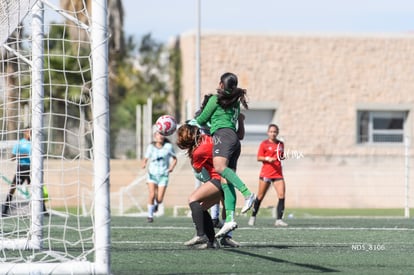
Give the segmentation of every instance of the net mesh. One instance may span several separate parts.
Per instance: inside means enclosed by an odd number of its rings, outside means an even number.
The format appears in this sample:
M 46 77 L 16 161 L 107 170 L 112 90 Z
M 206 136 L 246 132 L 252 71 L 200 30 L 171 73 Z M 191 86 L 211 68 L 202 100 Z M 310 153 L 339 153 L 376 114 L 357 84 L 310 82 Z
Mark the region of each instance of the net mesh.
M 0 1 L 0 43 L 4 43 L 15 29 L 16 29 L 20 22 L 22 22 L 26 15 L 29 13 L 30 9 L 35 1 L 27 0 L 24 1 L 20 0 L 9 0 L 7 1 Z
M 0 263 L 47 263 L 66 262 L 71 260 L 92 261 L 94 256 L 93 241 L 93 231 L 94 217 L 82 213 L 90 213 L 93 206 L 92 194 L 93 161 L 91 74 L 91 48 L 89 31 L 83 27 L 89 23 L 89 14 L 83 1 L 66 1 L 69 10 L 61 9 L 57 11 L 48 5 L 44 5 L 44 38 L 42 42 L 44 47 L 43 87 L 44 91 L 43 105 L 44 109 L 42 134 L 44 141 L 41 145 L 43 149 L 44 171 L 43 195 L 45 199 L 45 212 L 43 216 L 42 237 L 42 249 L 27 249 L 27 244 L 33 234 L 32 218 L 31 195 L 31 185 L 25 182 L 17 187 L 10 201 L 7 201 L 17 171 L 18 161 L 12 158 L 13 148 L 22 137 L 25 128 L 31 127 L 31 101 L 32 89 L 31 72 L 39 68 L 33 68 L 31 61 L 31 50 L 32 46 L 31 23 L 33 1 L 0 1 L 0 45 L 1 49 L 0 86 L 0 198 L 3 210 L 8 207 L 0 221 Z

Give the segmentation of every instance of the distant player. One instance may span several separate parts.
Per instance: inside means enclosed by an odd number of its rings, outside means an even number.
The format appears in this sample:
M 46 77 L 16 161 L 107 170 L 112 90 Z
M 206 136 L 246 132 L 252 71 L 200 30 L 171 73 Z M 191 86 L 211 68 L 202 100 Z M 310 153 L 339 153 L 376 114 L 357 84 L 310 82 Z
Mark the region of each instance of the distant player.
M 163 201 L 169 180 L 169 175 L 174 169 L 177 163 L 176 155 L 173 147 L 169 140 L 162 135 L 157 130 L 154 134 L 154 141 L 147 147 L 144 158 L 142 162 L 142 168 L 146 168 L 148 164 L 147 179 L 147 184 L 149 193 L 148 198 L 148 215 L 147 222 L 153 222 L 154 213 L 158 210 L 163 211 Z
M 257 155 L 257 161 L 263 162 L 259 178 L 259 186 L 257 196 L 253 206 L 252 213 L 248 223 L 250 226 L 254 226 L 256 221 L 256 216 L 259 210 L 261 203 L 271 184 L 273 184 L 278 196 L 277 213 L 277 218 L 275 222 L 275 226 L 285 226 L 289 225 L 282 220 L 285 207 L 285 182 L 283 176 L 281 159 L 282 161 L 284 158 L 284 143 L 277 138 L 279 131 L 279 127 L 274 124 L 270 124 L 267 131 L 268 139 L 261 142 Z
M 10 205 L 14 195 L 17 185 L 21 185 L 25 183 L 30 184 L 31 182 L 30 174 L 31 160 L 31 128 L 26 128 L 23 133 L 23 138 L 20 139 L 17 144 L 15 144 L 12 150 L 12 155 L 11 159 L 17 161 L 17 169 L 5 201 L 2 207 L 2 216 L 4 217 L 9 215 L 10 211 Z M 43 212 L 46 212 L 45 204 L 43 202 Z

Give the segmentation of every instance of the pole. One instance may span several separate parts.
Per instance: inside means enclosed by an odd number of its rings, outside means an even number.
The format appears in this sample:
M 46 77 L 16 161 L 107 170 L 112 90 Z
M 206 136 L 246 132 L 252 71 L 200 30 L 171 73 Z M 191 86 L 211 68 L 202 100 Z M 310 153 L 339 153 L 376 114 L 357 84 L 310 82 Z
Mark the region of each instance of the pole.
M 409 218 L 410 217 L 409 202 L 409 171 L 410 167 L 409 158 L 409 154 L 410 140 L 409 136 L 405 136 L 405 154 L 404 152 L 405 158 L 405 201 L 404 216 L 405 218 Z
M 109 190 L 110 182 L 110 152 L 109 103 L 108 80 L 108 34 L 107 11 L 107 0 L 92 0 L 92 27 L 91 31 L 92 37 L 92 43 L 91 47 L 93 67 L 92 78 L 93 107 L 93 129 L 94 151 L 94 177 L 93 181 L 94 187 L 94 196 L 95 208 L 94 212 L 95 218 L 94 230 L 95 234 L 95 274 L 110 274 L 110 204 Z
M 136 105 L 136 159 L 138 159 L 138 160 L 142 158 L 142 114 L 141 105 L 137 104 L 139 105 Z
M 195 111 L 197 112 L 200 108 L 200 100 L 201 96 L 200 79 L 201 64 L 200 55 L 200 47 L 201 25 L 201 0 L 196 0 L 197 2 L 197 22 L 196 43 L 196 63 L 196 85 L 195 106 Z M 200 181 L 196 180 L 195 183 L 195 188 L 197 188 L 201 185 Z M 194 114 L 191 115 L 194 116 Z
M 196 42 L 196 48 L 195 59 L 196 69 L 195 67 L 196 75 L 195 83 L 196 85 L 195 106 L 195 111 L 198 111 L 200 107 L 201 90 L 200 85 L 201 64 L 200 55 L 200 48 L 201 28 L 201 0 L 196 0 L 197 2 L 197 12 L 196 10 L 197 17 L 197 21 Z
M 43 46 L 43 24 L 44 18 L 43 3 L 39 1 L 33 6 L 32 29 L 32 34 L 33 38 L 32 47 L 32 120 L 32 130 L 31 141 L 32 145 L 31 160 L 31 187 L 32 191 L 31 200 L 32 210 L 31 208 L 32 218 L 31 227 L 32 231 L 32 235 L 30 248 L 42 249 L 42 239 L 43 211 L 42 206 L 43 194 L 42 190 L 43 180 L 43 155 L 42 148 L 43 140 L 42 136 L 44 107 L 43 104 L 44 93 L 43 84 L 43 57 L 44 53 Z

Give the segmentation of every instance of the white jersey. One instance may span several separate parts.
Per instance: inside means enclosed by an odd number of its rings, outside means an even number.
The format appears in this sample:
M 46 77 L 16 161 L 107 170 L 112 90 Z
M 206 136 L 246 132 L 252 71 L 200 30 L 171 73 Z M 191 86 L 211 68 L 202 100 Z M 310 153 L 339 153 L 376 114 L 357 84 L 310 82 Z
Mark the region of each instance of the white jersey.
M 162 148 L 158 148 L 152 144 L 148 146 L 144 157 L 148 159 L 148 173 L 153 175 L 160 176 L 168 176 L 168 170 L 170 163 L 171 157 L 176 157 L 174 149 L 170 142 L 165 142 Z

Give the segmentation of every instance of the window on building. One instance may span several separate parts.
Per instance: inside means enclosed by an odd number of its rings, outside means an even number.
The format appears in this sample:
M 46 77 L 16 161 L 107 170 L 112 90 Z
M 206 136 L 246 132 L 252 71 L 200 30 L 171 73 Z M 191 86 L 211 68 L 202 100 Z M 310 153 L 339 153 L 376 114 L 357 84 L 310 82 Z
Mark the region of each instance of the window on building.
M 246 115 L 245 124 L 245 136 L 242 142 L 254 142 L 256 143 L 261 141 L 267 137 L 267 129 L 268 125 L 274 121 L 274 116 L 276 111 L 275 108 L 268 109 L 266 108 L 256 109 L 250 108 L 246 110 L 241 111 Z
M 357 142 L 361 144 L 370 143 L 404 143 L 404 136 L 405 122 L 408 115 L 408 111 L 377 111 L 360 110 L 358 113 L 358 131 Z

